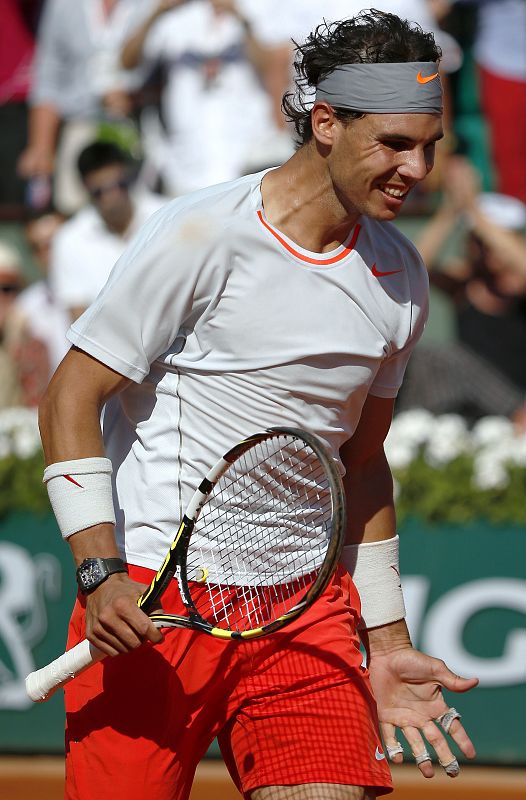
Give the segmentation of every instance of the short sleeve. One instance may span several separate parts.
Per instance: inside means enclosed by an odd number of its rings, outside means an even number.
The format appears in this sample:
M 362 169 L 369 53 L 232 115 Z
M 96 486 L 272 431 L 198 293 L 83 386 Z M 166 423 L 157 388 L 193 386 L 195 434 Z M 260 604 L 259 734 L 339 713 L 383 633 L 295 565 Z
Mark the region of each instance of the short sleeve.
M 87 311 L 73 324 L 68 333 L 69 341 L 111 368 L 139 384 L 149 372 L 151 364 L 162 354 L 168 351 L 178 336 L 182 326 L 207 306 L 212 294 L 215 290 L 214 261 L 208 257 L 219 228 L 210 217 L 187 211 L 180 219 L 177 200 L 171 202 L 150 218 L 115 265 L 103 290 Z
M 420 256 L 412 245 L 407 254 L 409 261 L 408 268 L 410 279 L 411 300 L 407 341 L 404 345 L 386 357 L 377 372 L 369 391 L 372 395 L 384 398 L 395 398 L 402 384 L 406 368 L 413 350 L 423 334 L 429 311 L 429 284 L 427 272 Z

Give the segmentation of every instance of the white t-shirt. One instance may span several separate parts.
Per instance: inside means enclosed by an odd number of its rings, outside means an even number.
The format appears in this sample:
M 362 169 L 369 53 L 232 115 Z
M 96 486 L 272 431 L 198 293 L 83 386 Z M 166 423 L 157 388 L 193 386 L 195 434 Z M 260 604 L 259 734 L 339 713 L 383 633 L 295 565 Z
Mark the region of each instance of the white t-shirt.
M 15 302 L 15 309 L 23 316 L 29 333 L 44 343 L 46 347 L 49 359 L 51 373 L 53 373 L 69 349 L 69 345 L 66 336 L 71 320 L 69 314 L 55 300 L 46 281 L 39 280 L 24 290 L 17 298 Z
M 182 194 L 241 175 L 248 164 L 254 164 L 259 140 L 265 139 L 273 129 L 269 98 L 245 52 L 245 33 L 239 20 L 229 13 L 216 14 L 209 0 L 194 0 L 164 15 L 154 24 L 145 41 L 144 56 L 148 62 L 165 64 L 167 81 L 162 100 L 163 115 L 167 130 L 169 146 L 163 171 L 170 193 Z
M 269 225 L 263 213 L 260 185 L 264 172 L 176 199 L 152 217 L 116 265 L 99 299 L 70 328 L 69 341 L 134 382 L 105 406 L 104 437 L 114 468 L 118 544 L 128 562 L 157 569 L 162 561 L 188 501 L 203 476 L 225 451 L 247 435 L 270 426 L 288 425 L 312 431 L 323 439 L 336 460 L 341 446 L 355 431 L 367 393 L 388 398 L 397 394 L 410 352 L 422 332 L 427 312 L 427 274 L 417 251 L 394 226 L 362 218 L 343 245 L 328 253 L 307 252 Z
M 109 230 L 101 217 L 93 206 L 88 206 L 81 210 L 60 228 L 53 242 L 50 273 L 50 284 L 54 298 L 63 308 L 86 307 L 92 303 L 104 285 L 114 264 L 124 251 L 130 238 L 146 221 L 151 215 L 167 202 L 167 198 L 140 190 L 133 194 L 134 216 L 125 238 Z
M 478 11 L 478 28 L 474 48 L 474 54 L 478 63 L 489 71 L 503 78 L 525 82 L 526 78 L 526 2 L 522 0 L 487 0 L 480 4 Z

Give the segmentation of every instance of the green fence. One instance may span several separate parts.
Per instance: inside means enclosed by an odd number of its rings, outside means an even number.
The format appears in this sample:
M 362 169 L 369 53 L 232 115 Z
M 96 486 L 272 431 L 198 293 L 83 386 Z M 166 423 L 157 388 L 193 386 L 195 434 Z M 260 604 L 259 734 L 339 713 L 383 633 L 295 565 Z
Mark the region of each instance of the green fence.
M 415 521 L 401 530 L 402 568 L 409 623 L 415 645 L 445 659 L 452 669 L 463 675 L 479 675 L 482 685 L 468 694 L 448 699 L 462 712 L 464 721 L 475 742 L 480 762 L 526 764 L 526 738 L 523 732 L 523 713 L 526 706 L 526 529 L 490 528 L 482 524 L 461 528 L 429 528 Z M 68 547 L 61 540 L 52 516 L 36 517 L 29 515 L 13 515 L 0 522 L 0 752 L 62 752 L 63 713 L 61 692 L 44 705 L 33 705 L 25 697 L 24 676 L 63 651 L 68 616 L 74 597 L 73 569 Z

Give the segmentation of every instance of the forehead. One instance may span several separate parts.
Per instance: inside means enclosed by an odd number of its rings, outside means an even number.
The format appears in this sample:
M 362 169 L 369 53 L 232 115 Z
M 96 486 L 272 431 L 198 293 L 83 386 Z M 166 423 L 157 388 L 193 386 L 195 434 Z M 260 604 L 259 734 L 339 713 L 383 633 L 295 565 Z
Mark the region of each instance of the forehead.
M 88 173 L 85 178 L 86 183 L 91 184 L 91 183 L 96 184 L 108 182 L 120 176 L 127 171 L 126 165 L 116 162 L 93 170 Z
M 387 137 L 406 139 L 417 142 L 434 140 L 440 138 L 443 134 L 442 116 L 438 114 L 418 113 L 410 113 L 406 114 L 367 114 L 361 119 L 356 122 L 363 122 L 363 127 L 378 138 Z

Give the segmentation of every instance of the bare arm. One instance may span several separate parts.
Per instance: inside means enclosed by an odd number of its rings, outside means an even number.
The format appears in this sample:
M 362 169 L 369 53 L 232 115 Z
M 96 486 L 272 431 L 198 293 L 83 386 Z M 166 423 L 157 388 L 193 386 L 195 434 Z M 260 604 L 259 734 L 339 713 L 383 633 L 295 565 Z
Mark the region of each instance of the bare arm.
M 161 0 L 157 5 L 128 39 L 125 43 L 121 52 L 120 60 L 121 64 L 124 69 L 133 69 L 139 65 L 143 58 L 144 46 L 147 36 L 153 25 L 164 13 L 183 4 L 187 0 Z
M 103 405 L 110 397 L 124 389 L 131 381 L 74 347 L 66 356 L 52 379 L 39 409 L 39 422 L 46 463 L 49 464 L 67 460 L 103 456 L 104 450 L 100 425 L 100 415 Z M 124 574 L 114 574 L 88 596 L 86 614 L 87 636 L 98 647 L 109 655 L 115 655 L 138 646 L 144 638 L 159 642 L 161 635 L 137 606 L 136 601 L 144 587 L 132 581 Z M 88 557 L 119 557 L 112 524 L 103 523 L 74 534 L 68 539 L 76 565 Z
M 29 116 L 28 129 L 28 144 L 18 160 L 18 170 L 20 175 L 25 178 L 30 178 L 36 175 L 51 175 L 53 171 L 56 144 L 61 117 L 57 108 L 51 104 L 40 104 L 31 108 Z
M 368 663 L 373 690 L 377 701 L 380 724 L 385 744 L 393 748 L 396 743 L 396 727 L 401 729 L 414 755 L 420 755 L 425 750 L 424 737 L 432 745 L 442 764 L 453 764 L 454 756 L 446 739 L 433 721 L 448 709 L 441 692 L 442 685 L 455 692 L 467 691 L 477 684 L 477 679 L 465 679 L 453 674 L 443 662 L 413 649 L 405 619 L 361 632 L 368 654 Z M 383 449 L 383 443 L 389 429 L 393 408 L 393 400 L 369 396 L 365 403 L 357 430 L 340 452 L 348 473 L 344 479 L 348 499 L 350 523 L 348 540 L 353 543 L 382 541 L 393 537 L 396 532 L 396 520 L 394 507 L 391 474 Z M 475 755 L 472 743 L 459 721 L 455 720 L 451 727 L 451 734 L 467 758 Z M 431 760 L 425 760 L 418 766 L 424 776 L 432 778 L 434 771 Z M 404 758 L 399 754 L 392 759 L 399 764 Z
M 340 455 L 346 470 L 344 481 L 349 511 L 349 524 L 347 544 L 376 541 L 391 538 L 396 534 L 396 522 L 393 497 L 393 485 L 391 472 L 384 453 L 383 444 L 391 423 L 394 401 L 369 395 L 364 405 L 359 424 L 352 438 L 342 447 Z
M 344 481 L 349 512 L 348 545 L 385 540 L 396 536 L 396 517 L 393 495 L 393 482 L 390 468 L 385 455 L 383 444 L 392 420 L 394 401 L 369 395 L 364 405 L 359 424 L 354 434 L 341 450 L 341 457 L 346 469 Z M 367 631 L 365 637 L 369 652 L 401 646 L 405 647 L 411 644 L 405 620 L 393 623 Z

